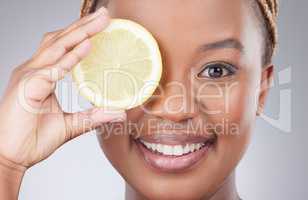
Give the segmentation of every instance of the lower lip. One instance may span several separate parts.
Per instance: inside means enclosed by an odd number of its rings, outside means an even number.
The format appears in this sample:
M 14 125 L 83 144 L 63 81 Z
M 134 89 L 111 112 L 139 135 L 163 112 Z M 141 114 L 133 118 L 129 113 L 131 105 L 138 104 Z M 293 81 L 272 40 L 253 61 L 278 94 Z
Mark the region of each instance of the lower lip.
M 205 158 L 212 146 L 212 143 L 211 145 L 207 145 L 196 151 L 191 153 L 185 154 L 181 156 L 171 156 L 155 153 L 148 149 L 140 142 L 136 140 L 135 141 L 136 145 L 137 143 L 138 148 L 141 152 L 141 154 L 146 162 L 148 164 L 153 168 L 158 170 L 162 172 L 182 172 L 187 170 L 191 168 L 197 164 L 201 160 Z

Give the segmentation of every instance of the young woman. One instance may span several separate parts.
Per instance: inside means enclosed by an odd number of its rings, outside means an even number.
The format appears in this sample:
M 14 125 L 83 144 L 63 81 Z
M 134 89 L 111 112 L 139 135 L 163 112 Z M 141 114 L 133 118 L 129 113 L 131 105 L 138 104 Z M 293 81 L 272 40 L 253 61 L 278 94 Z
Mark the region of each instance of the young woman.
M 271 61 L 276 43 L 276 28 L 277 4 L 276 0 L 208 0 L 170 1 L 158 0 L 112 0 L 108 2 L 101 0 L 85 0 L 82 9 L 82 18 L 64 29 L 46 34 L 37 51 L 29 60 L 14 70 L 6 91 L 1 100 L 0 109 L 1 114 L 0 119 L 0 199 L 11 200 L 17 199 L 23 176 L 27 169 L 51 155 L 54 151 L 66 142 L 92 129 L 97 129 L 98 139 L 105 154 L 115 168 L 126 181 L 126 200 L 159 199 L 178 199 L 231 200 L 240 199 L 235 184 L 235 169 L 248 146 L 256 116 L 263 110 L 274 68 Z M 76 64 L 89 53 L 90 47 L 89 38 L 107 27 L 109 18 L 123 18 L 135 21 L 147 28 L 158 41 L 163 59 L 164 71 L 160 86 L 153 97 L 143 105 L 125 112 L 110 113 L 98 108 L 80 113 L 64 113 L 58 103 L 54 93 L 55 85 Z

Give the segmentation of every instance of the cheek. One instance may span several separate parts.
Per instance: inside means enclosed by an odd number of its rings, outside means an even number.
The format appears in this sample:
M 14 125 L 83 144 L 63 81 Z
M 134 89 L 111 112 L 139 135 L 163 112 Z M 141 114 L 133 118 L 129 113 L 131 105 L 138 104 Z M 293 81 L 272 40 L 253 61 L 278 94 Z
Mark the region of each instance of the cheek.
M 239 123 L 247 113 L 253 112 L 252 101 L 252 97 L 249 93 L 248 89 L 248 85 L 239 81 L 231 81 L 233 82 L 219 83 L 211 83 L 207 86 L 198 91 L 196 100 L 197 99 L 200 111 L 206 119 L 213 121 L 218 121 L 225 120 L 237 122 Z
M 200 112 L 203 116 L 207 122 L 218 123 L 224 123 L 226 127 L 234 126 L 238 126 L 234 128 L 243 128 L 251 125 L 254 121 L 256 115 L 257 105 L 256 101 L 257 97 L 257 85 L 258 79 L 254 76 L 250 76 L 248 72 L 245 72 L 245 75 L 241 74 L 235 80 L 222 82 L 216 82 L 212 81 L 208 83 L 199 84 L 195 89 L 195 98 L 197 102 Z M 231 130 L 225 130 L 224 133 L 225 133 Z
M 125 155 L 130 151 L 130 141 L 126 126 L 122 123 L 116 123 L 111 125 L 107 125 L 103 127 L 102 126 L 100 130 L 97 130 L 97 138 L 102 149 L 105 155 L 112 164 L 114 167 L 118 169 L 121 165 L 123 160 L 125 159 Z
M 212 87 L 207 89 L 207 94 L 218 95 L 214 98 L 200 99 L 199 103 L 203 109 L 218 113 L 212 113 L 201 111 L 206 123 L 211 124 L 218 137 L 218 141 L 216 149 L 217 155 L 217 166 L 224 162 L 224 165 L 219 167 L 220 171 L 227 174 L 236 166 L 246 150 L 250 140 L 251 130 L 254 124 L 256 114 L 256 110 L 254 104 L 254 93 L 252 89 L 255 81 L 248 81 L 248 79 L 237 79 L 239 80 L 221 84 L 217 90 L 218 87 Z
M 233 121 L 238 123 L 240 127 L 244 126 L 249 125 L 254 121 L 256 114 L 256 104 L 255 100 L 256 100 L 255 88 L 251 85 L 255 85 L 250 82 L 244 82 L 238 81 L 238 82 L 234 87 L 230 88 L 227 94 L 228 98 L 227 101 L 229 106 L 228 113 L 227 113 Z
M 229 161 L 229 166 L 234 166 L 240 160 L 246 149 L 250 139 L 251 131 L 255 121 L 256 112 L 254 88 L 255 80 L 246 77 L 244 78 L 238 78 L 238 80 L 218 84 L 214 84 L 214 86 L 208 87 L 205 92 L 210 98 L 203 98 L 199 99 L 200 110 L 207 124 L 210 124 L 213 128 L 214 132 L 218 135 L 219 141 L 217 145 L 217 152 L 225 152 L 218 156 L 221 163 Z

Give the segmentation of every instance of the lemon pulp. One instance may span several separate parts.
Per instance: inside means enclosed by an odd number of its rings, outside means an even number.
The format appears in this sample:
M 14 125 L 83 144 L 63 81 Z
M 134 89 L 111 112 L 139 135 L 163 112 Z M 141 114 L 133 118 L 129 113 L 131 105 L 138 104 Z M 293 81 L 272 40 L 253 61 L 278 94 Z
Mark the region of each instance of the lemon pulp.
M 153 94 L 159 83 L 162 71 L 162 65 L 161 56 L 158 45 L 153 36 L 144 28 L 140 25 L 129 20 L 119 19 L 113 19 L 110 24 L 105 30 L 91 38 L 92 48 L 88 56 L 79 63 L 73 70 L 73 78 L 78 85 L 79 93 L 91 102 L 98 107 L 104 107 L 110 109 L 129 109 L 140 105 L 146 101 Z

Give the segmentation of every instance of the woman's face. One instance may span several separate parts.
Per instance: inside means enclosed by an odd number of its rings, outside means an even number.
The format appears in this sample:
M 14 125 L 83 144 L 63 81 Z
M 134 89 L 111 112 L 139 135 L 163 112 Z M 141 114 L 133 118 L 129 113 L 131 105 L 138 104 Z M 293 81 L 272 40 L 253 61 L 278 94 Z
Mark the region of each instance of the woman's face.
M 262 90 L 267 84 L 272 75 L 272 67 L 262 66 L 263 38 L 258 20 L 251 5 L 246 0 L 235 0 L 231 1 L 221 0 L 191 0 L 187 1 L 171 0 L 129 0 L 112 0 L 108 6 L 111 16 L 115 18 L 123 18 L 136 21 L 148 29 L 158 41 L 163 59 L 163 75 L 159 87 L 151 99 L 143 105 L 128 111 L 128 121 L 124 124 L 119 123 L 103 126 L 99 131 L 98 137 L 102 148 L 112 164 L 132 188 L 143 196 L 153 199 L 189 199 L 208 198 L 214 194 L 233 172 L 246 149 L 249 141 L 256 114 L 259 108 L 263 106 L 267 90 Z M 147 144 L 148 148 L 142 142 Z

